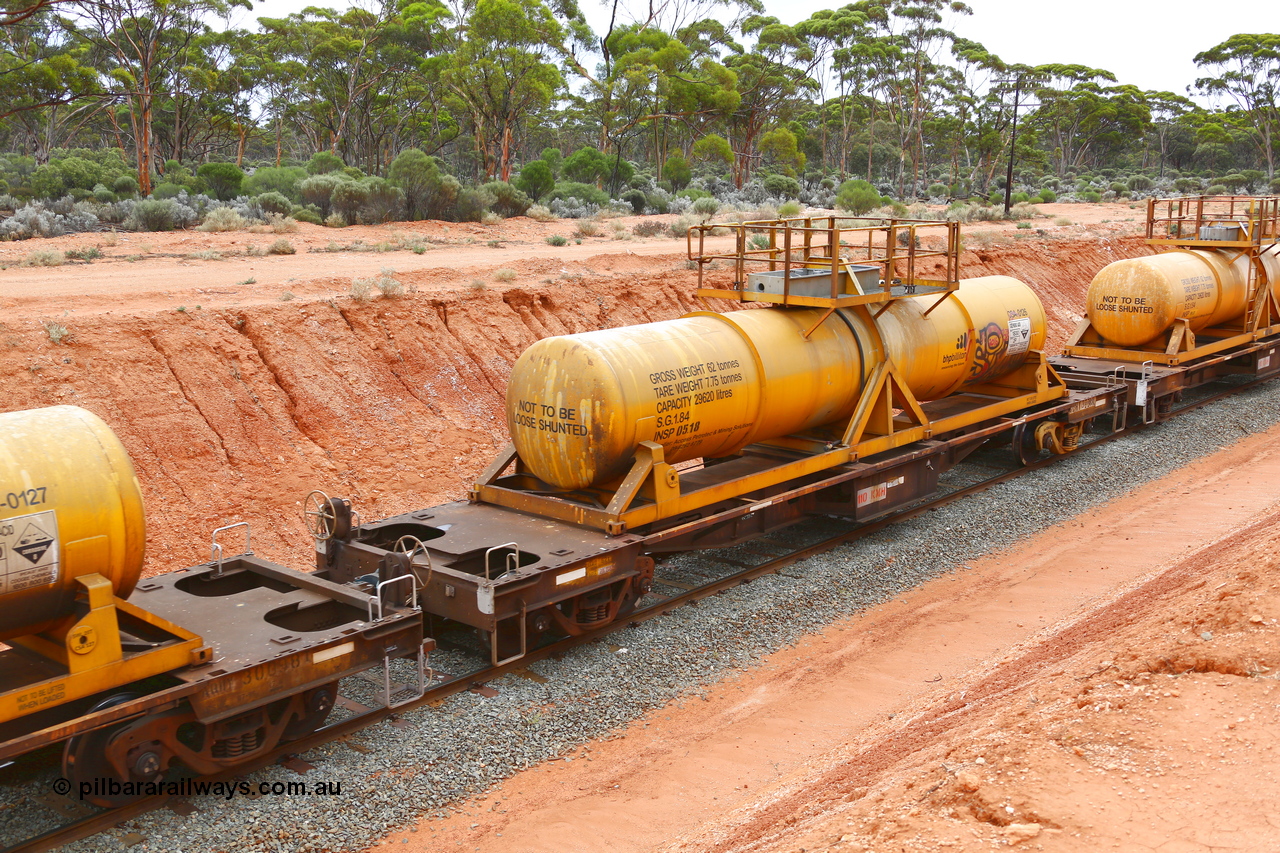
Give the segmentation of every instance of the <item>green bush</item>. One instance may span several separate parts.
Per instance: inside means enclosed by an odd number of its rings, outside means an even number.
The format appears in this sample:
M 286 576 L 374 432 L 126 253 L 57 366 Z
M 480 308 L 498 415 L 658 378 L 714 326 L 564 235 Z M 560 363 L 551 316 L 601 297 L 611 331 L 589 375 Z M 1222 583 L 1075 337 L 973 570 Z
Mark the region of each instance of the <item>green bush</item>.
M 1271 193 L 1276 194 L 1280 194 L 1280 177 L 1277 177 L 1269 182 L 1268 186 Z
M 674 152 L 664 162 L 662 173 L 665 180 L 669 181 L 674 189 L 679 190 L 684 188 L 692 178 L 692 171 L 688 162 L 680 152 Z
M 611 161 L 604 153 L 591 146 L 583 146 L 564 160 L 560 171 L 570 182 L 585 183 L 593 184 L 606 178 L 610 172 Z
M 837 191 L 836 204 L 837 208 L 856 215 L 864 214 L 882 205 L 884 201 L 872 185 L 865 180 L 857 179 L 852 179 L 844 182 Z
M 113 180 L 112 185 L 112 189 L 119 197 L 130 197 L 136 195 L 139 188 L 137 178 L 131 175 L 120 175 Z
M 927 195 L 931 198 L 947 198 L 950 194 L 950 188 L 942 184 L 938 183 L 929 186 L 927 190 Z
M 765 177 L 762 182 L 764 189 L 772 196 L 787 199 L 796 199 L 800 192 L 800 185 L 795 178 L 781 174 L 772 174 Z
M 584 203 L 599 205 L 606 205 L 609 201 L 608 194 L 591 184 L 570 181 L 557 183 L 550 197 L 553 200 L 562 200 L 570 198 L 574 198 Z
M 257 196 L 270 192 L 278 193 L 295 202 L 299 200 L 298 185 L 309 177 L 307 171 L 300 167 L 280 167 L 268 166 L 259 168 L 245 179 L 241 190 L 249 196 Z
M 562 151 L 558 148 L 554 147 L 547 147 L 541 152 L 540 159 L 548 164 L 555 179 L 559 178 L 564 158 Z
M 546 238 L 546 242 L 550 245 L 560 247 L 567 245 L 568 239 L 562 235 L 554 235 Z
M 1217 179 L 1217 183 L 1225 187 L 1232 192 L 1240 192 L 1249 182 L 1248 177 L 1239 173 L 1233 173 L 1221 177 Z
M 463 189 L 459 192 L 456 207 L 456 216 L 459 221 L 481 222 L 484 214 L 490 210 L 490 206 L 494 201 L 494 197 L 482 187 Z
M 1030 201 L 1030 197 L 1028 193 L 1024 192 L 1014 192 L 1011 197 L 1011 201 L 1016 204 L 1021 203 L 1026 203 Z
M 778 207 L 778 216 L 782 218 L 791 218 L 798 217 L 802 211 L 802 208 L 798 201 L 787 201 Z
M 296 207 L 290 214 L 295 220 L 315 225 L 324 225 L 324 220 L 315 212 L 303 207 Z
M 488 206 L 490 210 L 506 218 L 524 215 L 533 202 L 531 198 L 519 189 L 509 183 L 502 181 L 493 181 L 483 185 L 482 189 L 490 195 L 493 199 Z
M 310 175 L 328 174 L 343 169 L 345 165 L 341 158 L 329 151 L 321 151 L 313 155 L 306 165 L 305 170 Z
M 1144 175 L 1134 175 L 1127 180 L 1127 188 L 1131 191 L 1141 191 L 1150 190 L 1154 185 L 1154 181 L 1150 178 Z
M 151 196 L 155 199 L 171 199 L 175 198 L 187 188 L 182 185 L 170 182 L 164 182 L 154 186 Z M 153 229 L 143 229 L 146 230 L 155 230 Z
M 405 195 L 403 191 L 385 178 L 372 177 L 360 182 L 365 192 L 365 201 L 360 210 L 360 221 L 367 223 L 383 223 L 397 219 L 403 211 Z
M 404 192 L 404 201 L 407 218 L 411 220 L 428 219 L 454 219 L 458 197 L 461 187 L 456 178 L 443 172 L 437 160 L 416 149 L 410 149 L 401 153 L 392 163 L 388 172 L 389 179 Z
M 1052 189 L 1048 187 L 1045 187 L 1040 190 L 1038 197 L 1039 203 L 1054 203 L 1057 199 L 1057 193 Z
M 93 188 L 92 197 L 94 201 L 102 204 L 111 203 L 118 201 L 118 197 L 116 193 L 109 189 L 103 184 L 98 184 Z
M 1085 202 L 1094 203 L 1100 203 L 1102 198 L 1098 192 L 1089 190 L 1091 191 L 1085 191 L 1078 194 L 1080 199 Z
M 285 195 L 275 191 L 270 191 L 258 195 L 255 200 L 264 213 L 276 213 L 283 216 L 290 215 L 293 210 L 293 205 Z
M 632 206 L 633 212 L 637 215 L 643 214 L 647 203 L 646 197 L 644 193 L 637 189 L 627 190 L 620 198 Z
M 1127 192 L 1128 188 L 1127 184 L 1119 181 L 1114 181 L 1109 184 L 1108 189 L 1118 195 L 1122 193 Z
M 369 188 L 361 182 L 349 180 L 337 183 L 334 187 L 330 199 L 330 203 L 333 211 L 339 214 L 348 224 L 357 222 L 361 211 L 369 200 Z
M 705 223 L 719 211 L 720 205 L 718 201 L 713 197 L 709 197 L 700 198 L 695 201 L 692 209 L 693 213 L 701 218 Z
M 652 192 L 645 194 L 646 202 L 646 207 L 652 212 L 658 214 L 666 214 L 670 212 L 670 197 L 664 192 Z
M 1223 195 L 1227 195 L 1229 191 L 1228 187 L 1222 184 L 1215 184 L 1205 189 L 1205 194 L 1213 196 Z
M 539 200 L 548 194 L 554 189 L 555 177 L 549 164 L 542 160 L 535 160 L 523 166 L 515 183 L 518 188 L 532 200 Z
M 242 184 L 245 176 L 243 171 L 233 163 L 205 163 L 198 167 L 197 175 L 206 185 L 213 196 L 219 200 L 226 201 L 236 198 L 240 193 Z
M 332 209 L 332 196 L 336 187 L 345 180 L 337 178 L 330 174 L 324 174 L 310 177 L 299 183 L 297 188 L 302 202 L 316 207 L 322 220 L 327 218 L 330 214 Z
M 1200 179 L 1184 177 L 1174 180 L 1174 186 L 1177 191 L 1183 193 L 1197 193 L 1202 189 L 1203 185 Z

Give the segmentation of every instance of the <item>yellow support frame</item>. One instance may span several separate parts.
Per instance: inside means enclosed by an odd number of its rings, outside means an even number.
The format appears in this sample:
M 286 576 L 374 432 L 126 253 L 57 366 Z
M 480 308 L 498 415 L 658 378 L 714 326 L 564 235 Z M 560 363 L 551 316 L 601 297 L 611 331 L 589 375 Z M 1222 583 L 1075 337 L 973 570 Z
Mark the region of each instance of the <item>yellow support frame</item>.
M 58 672 L 53 676 L 11 688 L 0 694 L 0 724 L 30 714 L 187 666 L 209 662 L 211 650 L 200 637 L 166 620 L 116 597 L 111 581 L 96 573 L 77 577 L 88 610 L 71 621 L 70 627 L 7 640 L 17 653 L 33 653 Z M 155 648 L 135 653 L 124 653 L 120 637 L 121 620 L 128 622 L 141 623 L 171 635 L 173 639 Z

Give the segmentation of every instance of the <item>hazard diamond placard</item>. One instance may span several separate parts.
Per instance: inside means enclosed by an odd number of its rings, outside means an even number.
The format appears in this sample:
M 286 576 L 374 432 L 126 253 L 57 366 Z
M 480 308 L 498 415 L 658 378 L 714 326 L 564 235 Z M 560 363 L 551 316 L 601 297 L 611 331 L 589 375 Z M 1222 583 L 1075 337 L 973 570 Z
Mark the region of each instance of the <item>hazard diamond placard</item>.
M 0 594 L 18 591 L 32 587 L 48 585 L 57 582 L 59 575 L 59 561 L 56 512 L 51 510 L 43 512 L 0 520 Z

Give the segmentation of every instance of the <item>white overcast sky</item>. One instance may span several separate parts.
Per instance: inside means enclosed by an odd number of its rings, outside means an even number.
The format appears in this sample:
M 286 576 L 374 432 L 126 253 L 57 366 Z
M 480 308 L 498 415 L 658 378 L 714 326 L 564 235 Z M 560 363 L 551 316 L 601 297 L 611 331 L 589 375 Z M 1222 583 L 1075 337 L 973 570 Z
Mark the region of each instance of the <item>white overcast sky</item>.
M 1239 0 L 1221 5 L 1180 0 L 967 0 L 975 14 L 950 20 L 949 24 L 962 36 L 981 43 L 1007 62 L 1031 64 L 1072 63 L 1110 70 L 1121 83 L 1131 83 L 1145 89 L 1187 94 L 1187 88 L 1199 75 L 1192 57 L 1239 32 L 1274 32 L 1278 23 L 1275 0 Z M 257 17 L 280 17 L 309 6 L 347 7 L 350 0 L 256 0 L 253 12 L 238 11 L 233 23 L 249 28 Z M 788 23 L 796 23 L 823 8 L 838 8 L 849 0 L 764 0 L 767 12 Z M 605 21 L 600 0 L 579 0 L 592 25 L 601 30 Z

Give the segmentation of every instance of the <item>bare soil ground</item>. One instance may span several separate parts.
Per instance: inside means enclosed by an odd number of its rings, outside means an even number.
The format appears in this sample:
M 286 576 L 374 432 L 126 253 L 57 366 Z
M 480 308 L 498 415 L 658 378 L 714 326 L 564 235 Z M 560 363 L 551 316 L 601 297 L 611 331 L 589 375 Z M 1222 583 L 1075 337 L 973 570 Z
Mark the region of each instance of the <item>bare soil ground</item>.
M 1280 850 L 1277 662 L 1277 437 L 1273 430 L 1136 494 L 820 635 L 695 703 L 658 711 L 617 739 L 514 779 L 468 814 L 387 838 L 400 849 L 760 851 L 981 849 L 1018 843 L 1030 849 Z M 351 497 L 366 519 L 457 498 L 506 439 L 501 402 L 512 361 L 541 336 L 664 319 L 701 308 L 681 240 L 598 237 L 572 238 L 577 223 L 517 219 L 492 226 L 427 223 L 335 230 L 302 226 L 292 234 L 81 235 L 0 246 L 0 411 L 74 402 L 101 414 L 121 437 L 137 465 L 149 511 L 148 575 L 208 559 L 208 531 L 232 521 L 251 520 L 258 553 L 301 568 L 310 558 L 298 504 L 312 487 Z M 1046 205 L 1031 227 L 966 225 L 962 275 L 1009 274 L 1031 283 L 1047 306 L 1052 352 L 1074 326 L 1089 278 L 1110 260 L 1149 252 L 1137 234 L 1142 212 L 1125 205 Z M 54 267 L 21 266 L 33 251 L 101 244 L 101 260 Z M 377 276 L 385 266 L 410 290 L 398 298 L 352 299 L 352 278 Z M 266 246 L 280 235 L 295 245 L 297 255 L 245 255 L 245 245 Z M 54 344 L 46 323 L 64 324 L 70 337 Z M 570 237 L 564 248 L 545 243 L 554 233 Z

